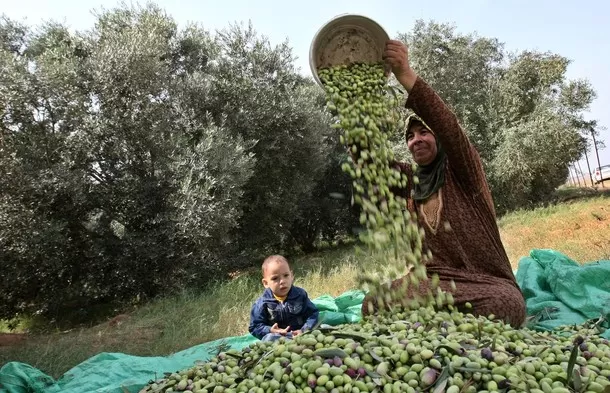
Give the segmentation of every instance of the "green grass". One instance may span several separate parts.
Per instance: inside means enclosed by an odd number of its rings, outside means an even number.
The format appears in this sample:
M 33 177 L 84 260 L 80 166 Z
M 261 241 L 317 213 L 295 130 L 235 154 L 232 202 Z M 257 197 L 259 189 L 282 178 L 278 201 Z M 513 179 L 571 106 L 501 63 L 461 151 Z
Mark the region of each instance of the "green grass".
M 57 378 L 75 365 L 100 352 L 120 352 L 144 356 L 164 356 L 208 341 L 247 333 L 250 306 L 254 300 L 263 291 L 259 268 L 237 273 L 231 281 L 211 286 L 202 293 L 185 292 L 178 296 L 160 299 L 140 307 L 116 324 L 106 322 L 93 327 L 52 334 L 30 336 L 22 344 L 0 347 L 0 366 L 9 361 L 25 362 Z M 610 257 L 610 195 L 597 193 L 592 196 L 568 190 L 563 195 L 564 203 L 537 209 L 517 212 L 506 215 L 499 220 L 502 239 L 514 268 L 520 258 L 527 255 L 532 248 L 552 248 L 565 253 L 580 263 Z M 336 296 L 355 287 L 356 273 L 372 261 L 355 257 L 353 244 L 296 258 L 291 261 L 296 277 L 295 284 L 306 288 L 312 299 L 326 294 Z
M 251 304 L 263 291 L 259 268 L 249 271 L 241 272 L 229 282 L 215 285 L 200 294 L 185 292 L 178 296 L 161 299 L 143 306 L 127 316 L 118 324 L 106 323 L 90 328 L 77 329 L 63 333 L 30 337 L 25 344 L 5 347 L 0 347 L 0 365 L 10 361 L 18 361 L 30 364 L 57 378 L 75 365 L 100 352 L 120 352 L 143 356 L 164 356 L 202 343 L 229 336 L 246 334 Z M 363 267 L 356 262 L 352 246 L 304 256 L 291 261 L 295 274 L 295 284 L 306 288 L 312 299 L 325 294 L 335 296 L 354 288 L 354 280 L 357 269 Z

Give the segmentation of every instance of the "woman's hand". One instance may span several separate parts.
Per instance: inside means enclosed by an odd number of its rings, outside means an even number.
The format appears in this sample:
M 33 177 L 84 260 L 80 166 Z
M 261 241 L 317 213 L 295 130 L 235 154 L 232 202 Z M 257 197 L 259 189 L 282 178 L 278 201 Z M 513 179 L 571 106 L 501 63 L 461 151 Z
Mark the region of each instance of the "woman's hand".
M 417 76 L 410 66 L 407 46 L 402 41 L 396 40 L 390 40 L 386 42 L 383 58 L 386 63 L 401 85 L 409 92 L 415 83 Z

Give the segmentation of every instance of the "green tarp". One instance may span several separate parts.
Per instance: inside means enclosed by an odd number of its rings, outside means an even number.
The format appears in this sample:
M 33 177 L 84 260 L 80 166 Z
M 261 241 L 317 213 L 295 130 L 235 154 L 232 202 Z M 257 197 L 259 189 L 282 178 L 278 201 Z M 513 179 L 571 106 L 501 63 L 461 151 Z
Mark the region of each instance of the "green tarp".
M 29 365 L 17 362 L 8 363 L 0 369 L 0 393 L 136 393 L 152 379 L 163 376 L 163 372 L 180 370 L 191 366 L 198 361 L 205 361 L 211 358 L 220 344 L 239 350 L 257 340 L 254 336 L 247 334 L 242 336 L 231 337 L 198 345 L 165 357 L 141 357 L 118 353 L 101 353 L 92 357 L 68 371 L 57 381 Z M 335 297 L 324 295 L 312 300 L 320 312 L 319 322 L 324 324 L 333 325 L 358 322 L 361 317 L 360 309 L 364 296 L 364 291 L 352 290 Z
M 610 260 L 602 260 L 581 265 L 577 263 L 562 253 L 552 250 L 535 249 L 530 252 L 530 256 L 521 259 L 516 274 L 516 279 L 525 297 L 528 316 L 533 319 L 532 327 L 538 330 L 550 330 L 563 325 L 579 325 L 591 320 L 598 320 L 603 316 L 606 321 L 600 325 L 608 330 L 601 335 L 610 340 Z
M 176 371 L 192 366 L 195 362 L 208 360 L 220 344 L 227 344 L 239 350 L 257 339 L 249 335 L 228 338 L 198 345 L 166 357 L 140 357 L 117 353 L 102 353 L 89 359 L 65 373 L 59 380 L 55 381 L 40 371 L 26 364 L 15 362 L 8 363 L 0 369 L 0 392 L 5 393 L 133 393 L 137 392 L 150 380 L 163 375 L 167 371 Z M 604 315 L 610 319 L 610 259 L 580 265 L 561 253 L 551 250 L 532 250 L 529 256 L 521 259 L 516 274 L 517 280 L 525 296 L 528 315 L 534 319 L 534 328 L 542 330 L 549 330 L 561 325 L 581 324 Z M 333 325 L 358 322 L 360 318 L 360 309 L 364 295 L 362 291 L 349 291 L 335 298 L 325 295 L 313 300 L 319 309 L 322 323 Z M 610 339 L 610 328 L 602 335 Z

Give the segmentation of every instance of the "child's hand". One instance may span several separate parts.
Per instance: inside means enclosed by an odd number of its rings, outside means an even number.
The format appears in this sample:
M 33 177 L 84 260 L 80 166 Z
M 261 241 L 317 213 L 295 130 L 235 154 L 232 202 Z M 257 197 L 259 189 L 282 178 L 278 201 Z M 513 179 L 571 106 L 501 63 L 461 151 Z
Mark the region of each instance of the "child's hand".
M 271 333 L 275 333 L 279 334 L 284 335 L 290 330 L 290 327 L 289 326 L 284 329 L 279 328 L 277 323 L 276 323 L 271 327 L 270 331 Z
M 296 330 L 292 332 L 293 337 L 294 336 L 297 336 L 301 334 L 303 332 L 300 330 Z

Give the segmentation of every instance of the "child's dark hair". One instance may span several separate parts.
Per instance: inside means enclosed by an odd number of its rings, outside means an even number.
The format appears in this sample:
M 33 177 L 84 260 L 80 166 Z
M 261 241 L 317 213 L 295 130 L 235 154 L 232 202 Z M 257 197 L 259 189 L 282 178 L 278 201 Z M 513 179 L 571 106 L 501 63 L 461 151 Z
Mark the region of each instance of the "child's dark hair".
M 263 262 L 261 267 L 262 269 L 262 275 L 264 276 L 266 268 L 272 263 L 275 262 L 285 262 L 287 265 L 288 263 L 287 259 L 284 256 L 280 255 L 271 255 L 266 258 Z

